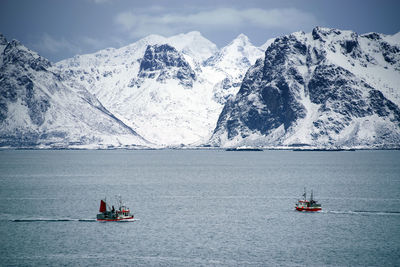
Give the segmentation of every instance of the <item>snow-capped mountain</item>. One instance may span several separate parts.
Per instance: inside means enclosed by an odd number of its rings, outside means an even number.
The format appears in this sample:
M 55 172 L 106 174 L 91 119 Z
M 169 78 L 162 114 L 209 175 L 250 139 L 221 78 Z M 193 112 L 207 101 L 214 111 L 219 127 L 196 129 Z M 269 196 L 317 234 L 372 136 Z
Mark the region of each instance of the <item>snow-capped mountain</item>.
M 226 103 L 227 99 L 235 95 L 238 91 L 242 80 L 243 80 L 245 72 L 250 66 L 254 64 L 257 59 L 262 57 L 265 51 L 260 48 L 253 46 L 247 36 L 240 34 L 230 43 L 205 61 L 203 63 L 204 71 L 207 72 L 216 73 L 225 78 L 216 84 L 213 89 L 216 101 L 222 104 Z
M 256 60 L 262 56 L 264 51 L 252 45 L 247 36 L 240 34 L 230 43 L 204 62 L 204 66 L 211 66 L 215 68 L 228 74 L 233 77 L 238 77 L 243 75 L 243 69 L 248 69 Z
M 240 35 L 227 46 L 218 51 L 215 44 L 206 39 L 198 32 L 190 32 L 166 38 L 156 35 L 151 35 L 125 47 L 118 49 L 106 49 L 93 54 L 84 55 L 61 61 L 56 64 L 64 81 L 70 86 L 76 88 L 85 88 L 97 97 L 106 108 L 127 125 L 133 128 L 146 139 L 154 143 L 164 145 L 174 145 L 200 143 L 205 142 L 210 137 L 222 108 L 229 97 L 233 97 L 239 89 L 241 81 L 247 69 L 254 63 L 256 59 L 263 56 L 263 51 L 253 46 L 245 35 Z
M 142 147 L 150 144 L 140 136 L 131 128 L 126 125 L 109 112 L 95 97 L 82 87 L 76 88 L 71 88 L 64 84 L 60 76 L 55 70 L 50 62 L 36 53 L 28 49 L 17 41 L 7 42 L 6 38 L 0 33 L 0 147 L 36 147 L 49 148 L 53 147 L 72 148 L 105 148 L 114 146 L 119 147 Z
M 310 33 L 299 32 L 269 40 L 259 48 L 252 45 L 246 36 L 242 34 L 220 50 L 197 31 L 170 37 L 151 35 L 127 46 L 117 49 L 111 48 L 61 61 L 54 65 L 16 41 L 9 42 L 0 34 L 0 146 L 69 147 L 127 147 L 191 145 L 209 144 L 222 147 L 243 146 L 285 147 L 290 146 L 343 147 L 400 147 L 400 33 L 391 36 L 375 33 L 359 35 L 353 32 L 317 27 Z
M 226 103 L 210 141 L 212 145 L 225 147 L 246 145 L 255 146 L 272 146 L 309 145 L 319 147 L 347 146 L 352 147 L 400 147 L 400 33 L 390 36 L 374 33 L 359 35 L 353 32 L 317 27 L 311 33 L 297 32 L 290 35 L 277 38 L 267 47 L 264 59 L 259 59 L 247 72 L 237 95 Z

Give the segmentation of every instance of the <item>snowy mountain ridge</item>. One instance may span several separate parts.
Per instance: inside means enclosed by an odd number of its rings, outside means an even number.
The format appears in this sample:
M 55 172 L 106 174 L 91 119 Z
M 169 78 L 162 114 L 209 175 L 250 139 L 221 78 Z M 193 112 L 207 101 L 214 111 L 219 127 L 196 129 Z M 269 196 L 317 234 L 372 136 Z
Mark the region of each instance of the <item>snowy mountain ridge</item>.
M 317 27 L 310 33 L 299 32 L 268 40 L 260 47 L 255 47 L 245 35 L 241 34 L 226 46 L 219 49 L 197 31 L 170 37 L 151 35 L 120 49 L 109 48 L 90 54 L 77 56 L 53 64 L 13 39 L 10 43 L 0 33 L 0 147 L 74 148 L 136 148 L 182 146 L 207 146 L 224 147 L 253 146 L 274 148 L 307 147 L 400 148 L 400 33 L 393 35 L 370 33 L 359 35 L 355 32 Z
M 146 139 L 154 143 L 169 146 L 184 145 L 206 142 L 213 130 L 218 117 L 227 99 L 234 96 L 239 89 L 240 83 L 247 69 L 255 62 L 256 58 L 262 57 L 264 51 L 253 46 L 245 35 L 240 35 L 228 45 L 220 50 L 211 42 L 205 38 L 198 32 L 191 32 L 166 38 L 156 35 L 151 35 L 121 49 L 106 49 L 93 54 L 84 55 L 61 61 L 56 65 L 64 81 L 71 87 L 83 87 L 95 95 L 107 109 Z

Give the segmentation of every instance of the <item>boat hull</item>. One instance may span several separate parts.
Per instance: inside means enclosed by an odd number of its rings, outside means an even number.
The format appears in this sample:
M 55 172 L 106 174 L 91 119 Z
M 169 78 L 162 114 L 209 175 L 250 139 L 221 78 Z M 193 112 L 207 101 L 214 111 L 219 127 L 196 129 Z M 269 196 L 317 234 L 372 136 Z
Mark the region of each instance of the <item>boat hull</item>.
M 322 208 L 320 207 L 296 207 L 296 210 L 299 211 L 303 211 L 314 212 L 322 210 Z
M 120 218 L 113 218 L 99 219 L 98 217 L 97 221 L 106 222 L 111 221 L 109 222 L 124 221 L 133 221 L 134 219 L 133 215 L 132 217 Z

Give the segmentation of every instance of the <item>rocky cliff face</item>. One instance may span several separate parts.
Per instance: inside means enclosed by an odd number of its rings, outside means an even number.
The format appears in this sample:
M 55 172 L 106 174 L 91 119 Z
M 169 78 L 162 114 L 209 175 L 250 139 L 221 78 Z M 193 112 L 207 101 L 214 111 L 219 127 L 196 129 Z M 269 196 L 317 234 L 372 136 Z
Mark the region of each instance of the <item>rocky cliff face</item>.
M 163 83 L 168 79 L 177 79 L 181 85 L 187 88 L 193 88 L 193 83 L 196 79 L 196 75 L 189 64 L 179 52 L 173 47 L 167 44 L 162 45 L 158 45 L 148 46 L 141 61 L 138 76 L 138 87 L 146 79 L 156 79 L 158 82 Z
M 131 128 L 125 125 L 106 109 L 101 104 L 97 99 L 83 88 L 77 91 L 70 88 L 63 83 L 61 77 L 53 70 L 50 62 L 24 46 L 15 40 L 8 42 L 1 34 L 0 39 L 0 143 L 0 147 L 41 147 L 45 148 L 58 147 L 66 148 L 70 147 L 83 148 L 90 147 L 94 148 L 99 147 L 121 146 L 122 142 L 127 147 L 142 147 L 149 144 Z
M 322 147 L 342 146 L 355 147 L 398 147 L 400 143 L 400 87 L 400 73 L 399 69 L 400 57 L 400 36 L 387 36 L 375 33 L 360 35 L 353 32 L 316 27 L 310 35 L 300 32 L 278 38 L 266 50 L 264 60 L 259 60 L 248 71 L 235 98 L 226 104 L 220 116 L 210 143 L 219 146 L 238 146 L 242 145 L 269 146 L 288 146 L 301 144 Z

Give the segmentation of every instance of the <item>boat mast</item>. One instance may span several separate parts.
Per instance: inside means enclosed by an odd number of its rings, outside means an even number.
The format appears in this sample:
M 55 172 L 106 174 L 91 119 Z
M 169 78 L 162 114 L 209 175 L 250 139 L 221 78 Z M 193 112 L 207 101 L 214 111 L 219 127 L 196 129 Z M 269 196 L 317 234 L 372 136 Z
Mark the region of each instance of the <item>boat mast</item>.
M 119 204 L 119 210 L 122 210 L 122 199 L 121 195 L 118 195 L 117 197 Z
M 304 187 L 304 194 L 303 195 L 305 201 L 306 199 L 306 187 Z
M 312 203 L 313 199 L 313 190 L 311 190 L 311 198 L 310 200 Z

